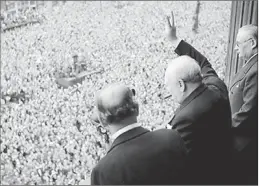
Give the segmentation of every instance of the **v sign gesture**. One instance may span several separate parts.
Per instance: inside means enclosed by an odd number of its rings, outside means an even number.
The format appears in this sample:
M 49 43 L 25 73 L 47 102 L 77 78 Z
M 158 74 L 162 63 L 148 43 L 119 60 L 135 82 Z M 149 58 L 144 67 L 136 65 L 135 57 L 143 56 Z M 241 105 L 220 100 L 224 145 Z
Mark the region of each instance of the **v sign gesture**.
M 167 16 L 167 22 L 168 20 L 167 29 L 167 34 L 170 40 L 172 41 L 176 41 L 177 39 L 176 32 L 176 28 L 175 24 L 173 11 L 170 13 L 172 14 L 172 18 L 170 22 L 170 16 Z

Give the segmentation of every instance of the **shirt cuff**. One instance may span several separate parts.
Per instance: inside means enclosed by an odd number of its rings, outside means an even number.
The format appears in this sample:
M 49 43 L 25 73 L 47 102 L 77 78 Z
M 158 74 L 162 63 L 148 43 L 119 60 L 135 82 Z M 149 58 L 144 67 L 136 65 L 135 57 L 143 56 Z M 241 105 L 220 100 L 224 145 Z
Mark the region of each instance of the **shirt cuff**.
M 178 37 L 177 40 L 172 41 L 172 44 L 175 49 L 177 48 L 181 41 L 180 37 L 179 39 Z
M 168 124 L 166 125 L 166 129 L 172 129 L 172 126 Z

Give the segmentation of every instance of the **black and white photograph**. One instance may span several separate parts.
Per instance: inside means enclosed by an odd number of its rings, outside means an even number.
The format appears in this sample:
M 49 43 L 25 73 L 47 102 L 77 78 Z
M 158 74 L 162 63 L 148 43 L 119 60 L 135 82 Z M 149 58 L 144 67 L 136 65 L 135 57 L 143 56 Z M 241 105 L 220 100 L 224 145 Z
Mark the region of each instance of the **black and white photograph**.
M 13 1 L 1 0 L 1 19 L 0 87 L 0 185 L 258 185 L 258 1 L 115 1 Z

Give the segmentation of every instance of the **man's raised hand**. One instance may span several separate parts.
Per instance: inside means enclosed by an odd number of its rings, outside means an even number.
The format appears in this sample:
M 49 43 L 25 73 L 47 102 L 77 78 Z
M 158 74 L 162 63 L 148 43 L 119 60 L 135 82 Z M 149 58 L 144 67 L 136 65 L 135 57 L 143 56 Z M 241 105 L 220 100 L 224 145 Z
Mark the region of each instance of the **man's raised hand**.
M 171 41 L 176 41 L 177 39 L 176 32 L 176 28 L 175 24 L 173 11 L 170 13 L 172 14 L 172 18 L 170 22 L 170 16 L 167 16 L 167 23 L 168 21 L 167 28 L 167 35 Z

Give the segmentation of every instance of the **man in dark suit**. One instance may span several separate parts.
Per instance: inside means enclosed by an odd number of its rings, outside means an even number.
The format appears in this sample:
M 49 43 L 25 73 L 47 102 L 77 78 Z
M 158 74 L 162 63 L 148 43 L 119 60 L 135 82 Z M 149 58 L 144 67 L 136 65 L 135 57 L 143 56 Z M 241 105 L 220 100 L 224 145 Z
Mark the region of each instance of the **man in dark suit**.
M 176 37 L 176 28 L 174 25 L 174 18 L 172 18 L 172 25 L 168 17 L 169 33 L 169 37 L 173 44 L 177 46 L 175 51 L 180 57 L 176 58 L 169 64 L 165 74 L 165 82 L 174 99 L 181 105 L 175 112 L 173 117 L 168 124 L 177 130 L 180 134 L 184 141 L 188 151 L 190 169 L 189 167 L 190 184 L 226 184 L 230 183 L 229 175 L 230 145 L 231 141 L 230 137 L 231 119 L 231 112 L 227 88 L 225 84 L 219 77 L 206 58 L 189 44 L 181 40 Z
M 244 59 L 245 62 L 243 66 L 232 79 L 229 88 L 229 94 L 232 112 L 232 130 L 234 138 L 234 151 L 235 162 L 234 167 L 236 177 L 239 184 L 257 184 L 258 182 L 258 120 L 258 50 L 258 27 L 254 25 L 245 25 L 239 29 L 236 39 L 236 49 L 238 54 L 241 59 Z
M 97 96 L 97 107 L 98 119 L 103 126 L 109 130 L 112 135 L 113 142 L 105 157 L 99 161 L 97 165 L 93 170 L 91 176 L 91 185 L 98 185 L 158 185 L 165 184 L 169 185 L 176 184 L 184 184 L 185 180 L 182 176 L 185 166 L 186 150 L 182 140 L 176 131 L 165 129 L 163 129 L 151 132 L 146 129 L 141 127 L 137 122 L 138 110 L 139 110 L 138 105 L 134 100 L 132 91 L 126 86 L 118 84 L 113 84 L 100 91 L 100 92 Z

